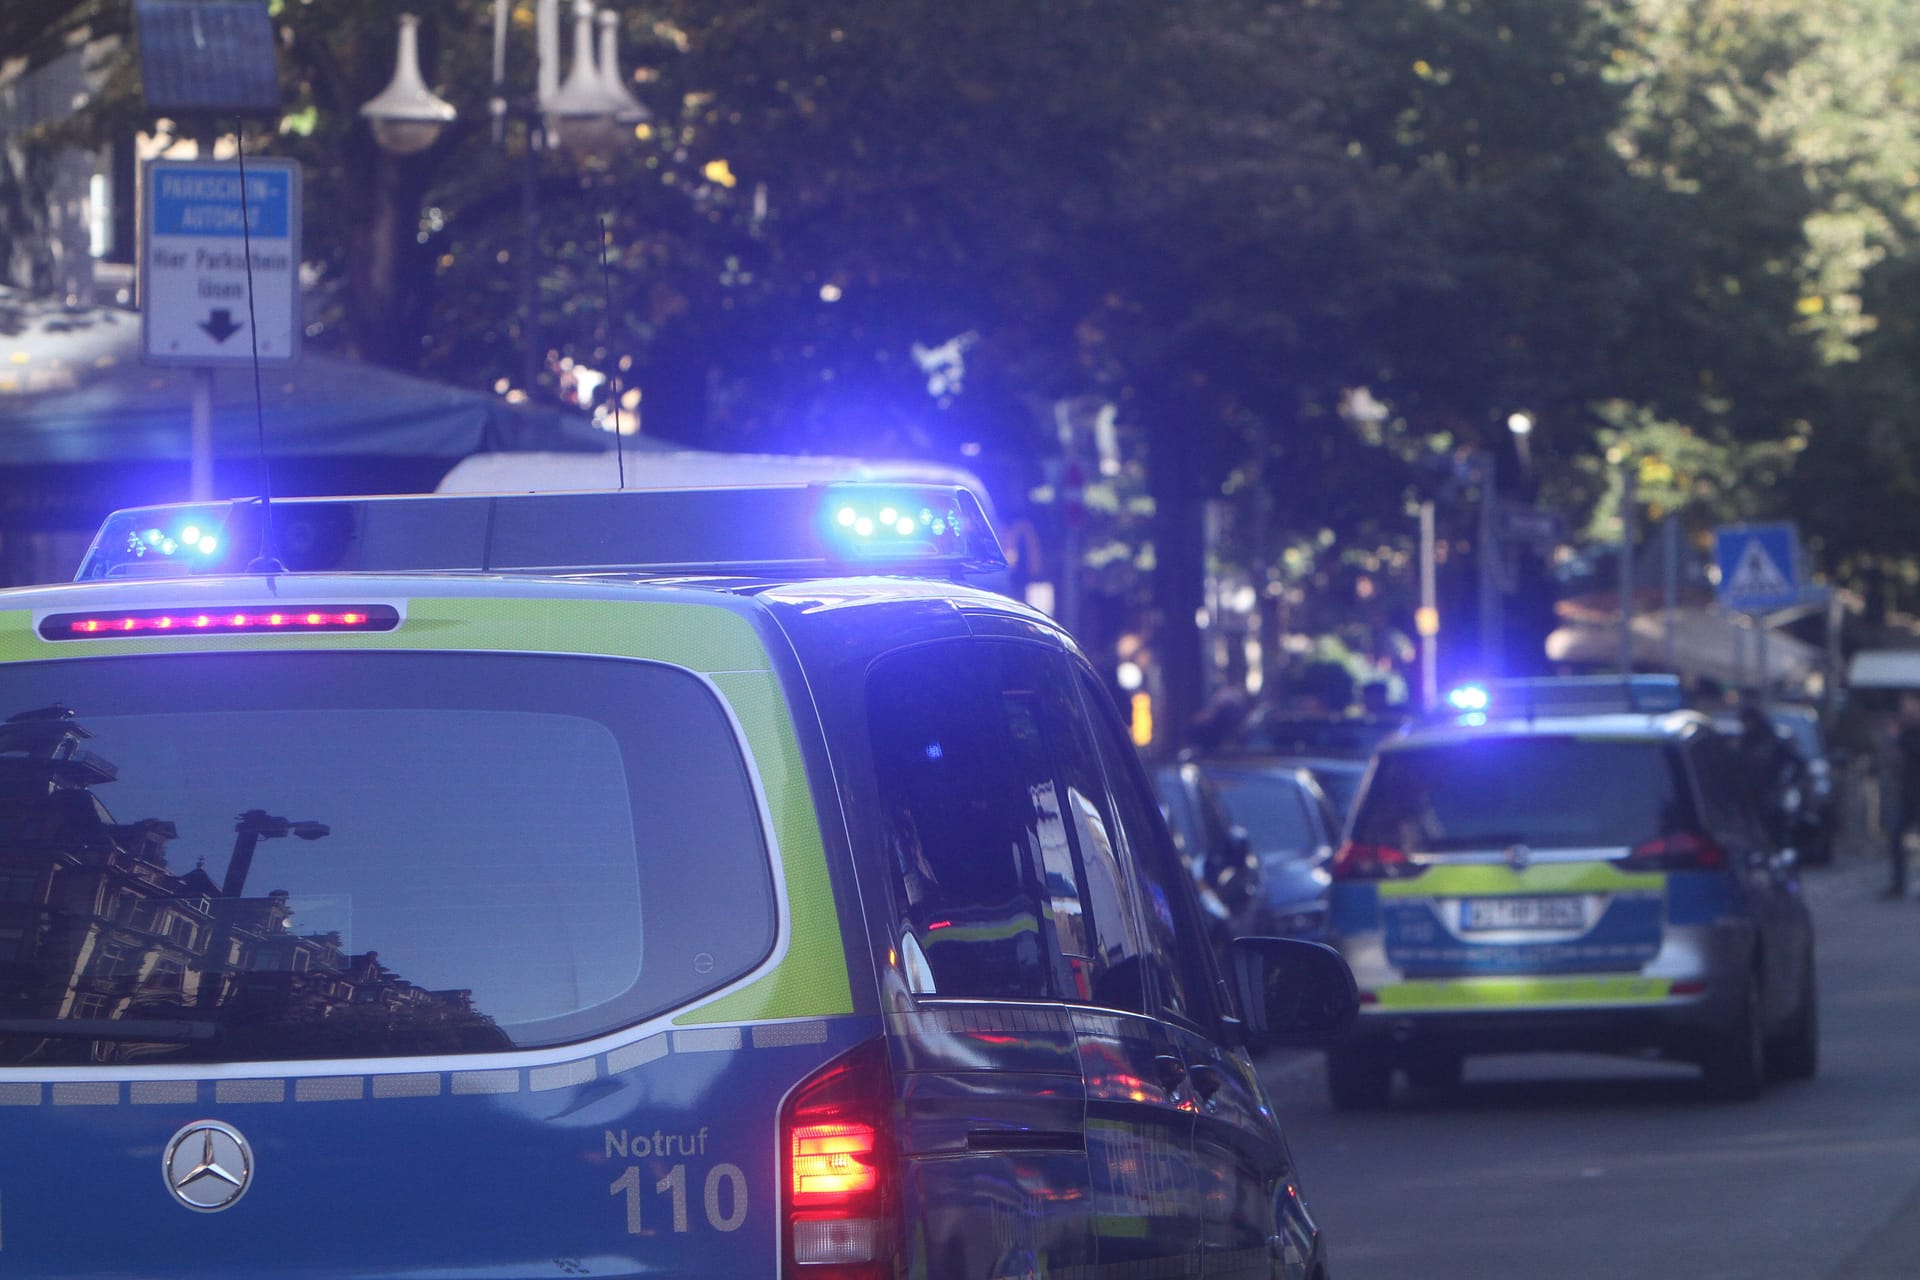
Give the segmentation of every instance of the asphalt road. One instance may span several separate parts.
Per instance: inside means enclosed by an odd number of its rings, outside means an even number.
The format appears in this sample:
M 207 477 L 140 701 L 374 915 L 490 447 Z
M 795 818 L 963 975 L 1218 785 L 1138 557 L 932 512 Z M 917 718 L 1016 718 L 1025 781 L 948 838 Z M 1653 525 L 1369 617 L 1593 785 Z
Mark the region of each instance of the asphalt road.
M 1570 1055 L 1469 1059 L 1463 1089 L 1449 1096 L 1400 1091 L 1385 1113 L 1346 1116 L 1331 1110 L 1317 1054 L 1273 1059 L 1262 1065 L 1302 1170 L 1308 1200 L 1328 1236 L 1333 1280 L 1579 1280 L 1620 1277 L 1692 1280 L 1920 1280 L 1920 901 L 1880 901 L 1886 871 L 1878 859 L 1850 858 L 1802 877 L 1816 920 L 1822 1007 L 1822 1067 L 1812 1082 L 1773 1086 L 1758 1102 L 1718 1103 L 1702 1098 L 1694 1069 L 1674 1064 Z

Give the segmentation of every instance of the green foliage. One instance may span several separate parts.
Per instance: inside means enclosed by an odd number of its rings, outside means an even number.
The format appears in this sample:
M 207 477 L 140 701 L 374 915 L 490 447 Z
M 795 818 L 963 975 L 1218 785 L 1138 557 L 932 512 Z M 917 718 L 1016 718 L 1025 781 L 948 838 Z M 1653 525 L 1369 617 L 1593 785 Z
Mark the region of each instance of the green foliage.
M 414 158 L 383 155 L 355 113 L 392 71 L 395 10 L 383 0 L 276 0 L 287 110 L 250 143 L 305 162 L 308 248 L 325 296 L 314 343 L 469 385 L 559 395 L 561 360 L 624 370 L 648 433 L 710 446 L 955 456 L 963 444 L 1029 464 L 1007 487 L 1024 493 L 1062 449 L 1053 410 L 1064 401 L 1114 405 L 1124 448 L 1085 529 L 1092 588 L 1134 602 L 1152 588 L 1179 666 L 1201 578 L 1200 504 L 1234 510 L 1215 570 L 1304 601 L 1293 623 L 1383 654 L 1405 642 L 1415 505 L 1435 498 L 1454 570 L 1470 550 L 1474 490 L 1460 480 L 1465 459 L 1491 453 L 1507 490 L 1528 489 L 1598 537 L 1616 520 L 1612 445 L 1658 460 L 1641 495 L 1700 522 L 1795 513 L 1830 570 L 1904 557 L 1920 537 L 1920 273 L 1912 263 L 1920 225 L 1920 0 L 1639 0 L 1629 5 L 1561 0 L 1192 0 L 1176 7 L 1123 0 L 750 0 L 725 6 L 676 0 L 620 9 L 623 57 L 654 120 L 610 155 L 584 163 L 530 147 L 531 3 L 513 7 L 509 120 L 496 141 L 486 112 L 491 7 L 482 0 L 420 0 L 427 77 L 462 113 L 444 141 Z M 0 15 L 0 46 L 44 56 L 80 30 L 128 32 L 129 0 L 17 0 Z M 106 139 L 140 120 L 134 60 L 122 49 L 106 87 L 67 135 Z M 1538 421 L 1524 467 L 1504 423 L 1518 409 Z

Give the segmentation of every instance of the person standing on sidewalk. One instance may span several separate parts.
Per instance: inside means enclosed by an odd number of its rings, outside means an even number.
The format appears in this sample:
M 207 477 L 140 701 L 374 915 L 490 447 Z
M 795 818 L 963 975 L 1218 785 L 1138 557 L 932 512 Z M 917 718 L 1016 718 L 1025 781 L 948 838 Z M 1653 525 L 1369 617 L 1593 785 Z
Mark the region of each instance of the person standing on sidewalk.
M 1899 716 L 1895 726 L 1893 745 L 1895 760 L 1895 794 L 1887 829 L 1891 878 L 1883 896 L 1887 898 L 1903 898 L 1907 895 L 1908 875 L 1905 837 L 1909 827 L 1920 821 L 1920 695 L 1906 693 L 1901 696 Z

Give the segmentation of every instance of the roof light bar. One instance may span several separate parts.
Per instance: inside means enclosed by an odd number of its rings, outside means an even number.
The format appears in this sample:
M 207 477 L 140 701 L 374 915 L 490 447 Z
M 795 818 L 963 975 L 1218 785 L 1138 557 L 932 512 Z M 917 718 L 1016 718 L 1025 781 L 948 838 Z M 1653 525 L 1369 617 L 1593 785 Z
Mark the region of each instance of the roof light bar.
M 89 613 L 50 614 L 39 623 L 39 633 L 45 640 L 56 641 L 115 638 L 128 635 L 203 634 L 239 634 L 285 632 L 378 632 L 394 630 L 399 624 L 399 612 L 391 605 L 346 606 L 328 605 L 301 607 L 142 610 Z
M 1446 714 L 1463 718 L 1491 714 L 1504 717 L 1536 717 L 1614 713 L 1663 714 L 1681 709 L 1686 703 L 1677 676 L 1670 674 L 1638 674 L 1630 676 L 1607 676 L 1523 677 L 1460 685 L 1445 694 Z
M 1008 562 L 975 495 L 955 486 L 887 483 L 838 483 L 728 488 L 509 494 L 275 499 L 268 531 L 258 501 L 131 509 L 114 513 L 103 525 L 77 575 L 80 580 L 247 573 L 255 560 L 270 560 L 279 572 L 488 572 L 712 574 L 794 577 L 858 571 L 940 576 L 1005 570 Z

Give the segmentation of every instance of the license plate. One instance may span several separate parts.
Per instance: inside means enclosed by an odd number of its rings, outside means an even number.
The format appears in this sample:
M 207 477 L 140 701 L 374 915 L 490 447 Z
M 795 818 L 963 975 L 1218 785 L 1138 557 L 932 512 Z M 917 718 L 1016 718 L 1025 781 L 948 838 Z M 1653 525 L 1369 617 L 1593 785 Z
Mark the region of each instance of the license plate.
M 1576 929 L 1585 926 L 1584 900 L 1577 896 L 1473 897 L 1462 900 L 1462 928 L 1466 930 Z

